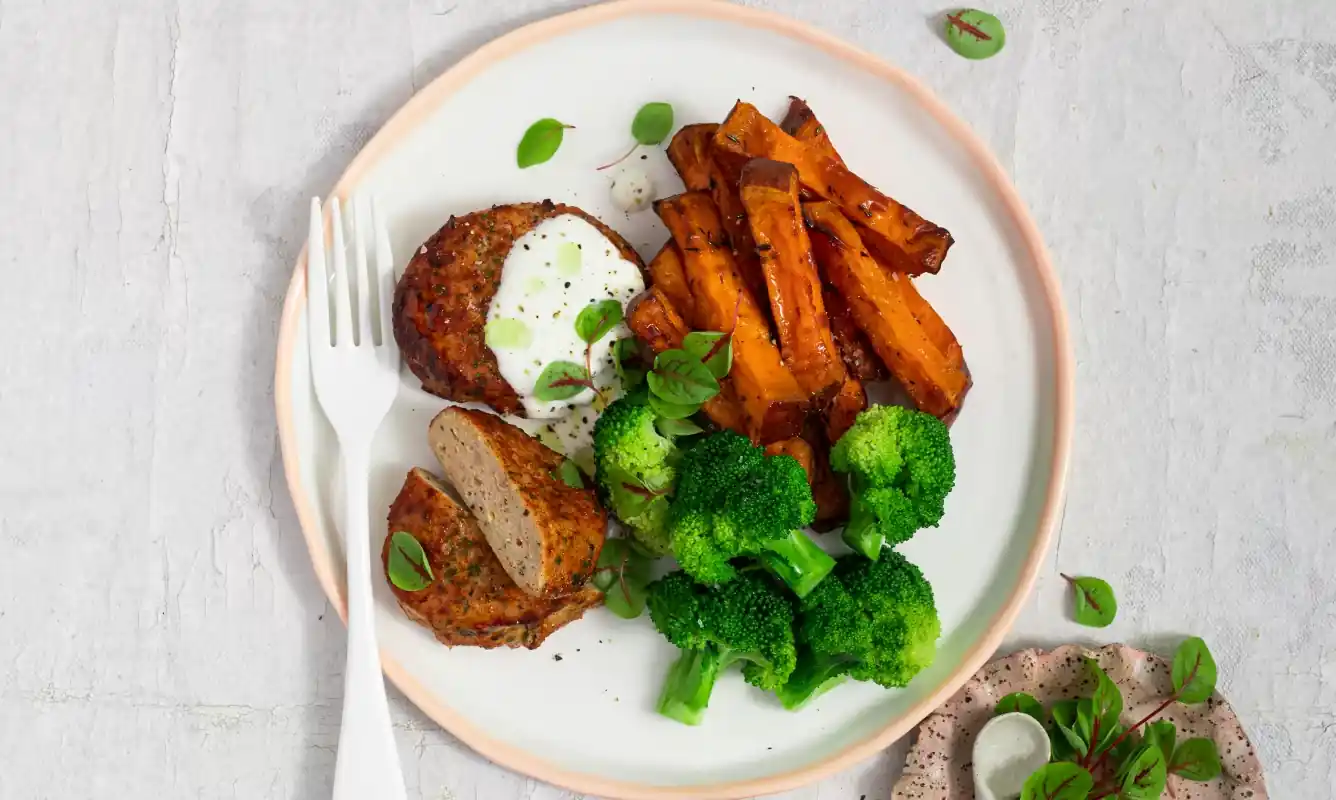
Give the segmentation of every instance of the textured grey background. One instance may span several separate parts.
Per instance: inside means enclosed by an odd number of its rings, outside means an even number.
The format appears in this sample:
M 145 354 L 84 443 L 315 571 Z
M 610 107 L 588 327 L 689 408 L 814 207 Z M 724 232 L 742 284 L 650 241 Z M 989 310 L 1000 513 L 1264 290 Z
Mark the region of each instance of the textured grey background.
M 338 726 L 344 632 L 315 584 L 284 483 L 272 416 L 273 351 L 280 303 L 303 234 L 304 200 L 325 192 L 359 146 L 417 88 L 488 38 L 576 3 L 533 0 L 4 0 L 0 5 L 0 193 L 5 283 L 0 298 L 0 654 L 0 798 L 328 798 Z M 982 64 L 956 58 L 934 35 L 940 2 L 752 1 L 800 17 L 899 63 L 925 80 L 989 141 L 1031 205 L 1061 272 L 1077 350 L 1079 411 L 1070 494 L 1062 539 L 1009 645 L 1118 639 L 1168 649 L 1186 632 L 1206 636 L 1222 664 L 1223 685 L 1254 735 L 1277 798 L 1324 798 L 1336 783 L 1336 164 L 1336 18 L 1330 0 L 994 0 L 1011 36 L 1003 55 Z M 397 734 L 414 799 L 554 800 L 568 796 L 483 763 L 396 696 Z M 1065 620 L 1060 570 L 1103 574 L 1122 591 L 1121 620 L 1097 637 Z M 790 798 L 886 798 L 903 751 L 899 749 Z

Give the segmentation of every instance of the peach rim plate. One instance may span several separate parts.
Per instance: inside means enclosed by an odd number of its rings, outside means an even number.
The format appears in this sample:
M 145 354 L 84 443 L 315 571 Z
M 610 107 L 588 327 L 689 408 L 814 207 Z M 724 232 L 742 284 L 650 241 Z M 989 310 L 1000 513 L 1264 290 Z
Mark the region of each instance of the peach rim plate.
M 1057 276 L 1038 229 L 1007 175 L 982 141 L 917 79 L 872 55 L 805 24 L 780 15 L 713 0 L 620 0 L 577 10 L 526 25 L 477 49 L 413 96 L 369 142 L 353 160 L 329 194 L 347 198 L 370 170 L 421 124 L 432 111 L 491 66 L 515 54 L 571 32 L 639 14 L 677 14 L 740 25 L 785 36 L 818 49 L 904 91 L 956 140 L 1005 203 L 1005 213 L 1020 235 L 1027 260 L 1033 264 L 1051 324 L 1054 412 L 1050 479 L 1044 493 L 1036 534 L 1010 595 L 992 619 L 986 633 L 943 681 L 909 710 L 880 731 L 823 760 L 792 771 L 752 779 L 695 786 L 654 786 L 569 770 L 491 736 L 447 706 L 383 650 L 381 661 L 386 676 L 406 697 L 443 728 L 497 765 L 576 792 L 634 800 L 688 796 L 702 800 L 724 800 L 781 792 L 809 784 L 863 761 L 904 735 L 952 695 L 988 660 L 1011 626 L 1030 590 L 1060 521 L 1070 449 L 1074 407 L 1073 358 Z M 292 377 L 305 293 L 305 248 L 296 263 L 283 308 L 277 350 L 275 402 L 287 482 L 320 586 L 343 619 L 347 613 L 337 558 L 319 532 L 316 507 L 304 485 L 296 445 Z

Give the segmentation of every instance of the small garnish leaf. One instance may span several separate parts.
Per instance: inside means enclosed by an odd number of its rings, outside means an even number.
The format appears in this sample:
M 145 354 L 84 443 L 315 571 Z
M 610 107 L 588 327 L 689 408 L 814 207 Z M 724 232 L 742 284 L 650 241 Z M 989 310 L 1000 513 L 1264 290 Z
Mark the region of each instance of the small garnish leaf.
M 732 334 L 708 331 L 693 331 L 684 337 L 682 349 L 701 360 L 716 378 L 721 379 L 728 375 L 732 364 Z
M 1025 782 L 1022 791 L 1021 800 L 1085 800 L 1094 786 L 1093 778 L 1089 772 L 1080 766 L 1069 763 L 1051 763 L 1034 772 Z
M 1046 716 L 1042 705 L 1032 696 L 1022 691 L 1004 696 L 995 707 L 995 714 L 1002 714 L 1016 712 L 1027 714 L 1042 724 L 1046 723 Z
M 607 299 L 590 305 L 581 310 L 575 321 L 575 329 L 578 336 L 589 345 L 599 341 L 623 320 L 623 310 L 621 304 L 613 299 Z
M 1172 761 L 1172 756 L 1175 750 L 1176 728 L 1172 722 L 1160 720 L 1148 724 L 1144 731 L 1144 742 L 1158 746 L 1163 753 L 1166 759 Z
M 627 538 L 615 538 L 606 540 L 599 557 L 593 582 L 595 586 L 604 592 L 604 604 L 613 613 L 628 619 L 637 617 L 643 612 L 648 593 L 647 588 L 650 581 L 651 561 L 639 552 Z
M 659 433 L 666 437 L 682 437 L 695 435 L 705 432 L 700 426 L 688 419 L 657 418 L 655 422 L 655 426 Z
M 1218 751 L 1214 741 L 1204 738 L 1193 738 L 1185 741 L 1177 747 L 1169 761 L 1169 772 L 1192 781 L 1203 782 L 1211 780 L 1220 774 L 1222 769 Z
M 570 361 L 554 361 L 546 366 L 537 380 L 534 391 L 534 397 L 543 402 L 566 400 L 574 397 L 589 388 L 590 381 L 584 366 Z
M 1089 698 L 1078 699 L 1077 710 L 1077 721 L 1076 730 L 1088 748 L 1096 744 L 1095 737 L 1095 720 L 1094 701 Z
M 700 404 L 680 404 L 667 402 L 651 392 L 648 403 L 658 417 L 663 419 L 678 420 L 687 418 L 700 411 Z
M 1175 654 L 1172 665 L 1171 676 L 1177 699 L 1185 704 L 1194 704 L 1205 702 L 1214 693 L 1217 676 L 1216 664 L 1205 642 L 1197 637 L 1191 637 L 1181 644 Z
M 388 561 L 388 576 L 393 585 L 404 591 L 419 591 L 430 586 L 434 579 L 429 561 L 420 543 L 410 532 L 398 531 L 391 535 L 390 550 Z
M 1118 796 L 1127 800 L 1159 800 L 1164 789 L 1167 779 L 1166 762 L 1159 746 L 1143 746 L 1131 760 L 1122 783 L 1122 793 Z
M 546 162 L 551 159 L 561 145 L 564 135 L 564 130 L 572 127 L 552 118 L 543 118 L 532 124 L 525 132 L 517 148 L 517 166 L 522 169 Z
M 997 17 L 976 9 L 963 9 L 946 15 L 945 34 L 948 45 L 958 54 L 972 60 L 986 59 L 1000 52 L 1005 46 L 1005 28 Z
M 641 367 L 639 358 L 638 345 L 634 338 L 626 338 L 616 341 L 613 345 L 612 350 L 615 368 L 622 385 L 623 394 L 629 394 L 642 386 L 645 380 L 646 370 Z
M 1076 710 L 1078 702 L 1074 699 L 1057 701 L 1051 708 L 1050 713 L 1052 723 L 1050 727 L 1050 739 L 1052 748 L 1053 760 L 1058 761 L 1074 758 L 1076 754 L 1068 736 L 1060 729 L 1064 727 L 1075 736 Z
M 1117 602 L 1113 591 L 1108 583 L 1098 578 L 1090 577 L 1072 577 L 1065 575 L 1061 575 L 1072 587 L 1074 594 L 1074 613 L 1076 622 L 1091 627 L 1106 627 L 1114 621 L 1117 613 Z
M 719 384 L 710 370 L 695 357 L 682 350 L 669 350 L 661 353 L 656 357 L 654 368 L 647 377 L 650 390 L 661 399 L 681 405 L 701 404 L 719 393 Z
M 1100 720 L 1101 737 L 1097 745 L 1103 745 L 1108 735 L 1117 727 L 1123 704 L 1118 688 L 1093 658 L 1086 658 L 1085 662 L 1097 684 L 1091 698 L 1094 716 Z
M 631 128 L 632 135 L 637 142 L 642 145 L 657 145 L 667 138 L 672 129 L 674 118 L 673 107 L 667 102 L 651 102 L 642 106 L 634 117 Z
M 1068 725 L 1058 724 L 1057 729 L 1064 740 L 1068 748 L 1077 755 L 1084 757 L 1088 753 L 1089 747 L 1086 741 L 1078 732 Z
M 553 474 L 553 476 L 564 483 L 571 488 L 580 489 L 584 489 L 584 483 L 583 476 L 580 469 L 574 461 L 566 458 Z

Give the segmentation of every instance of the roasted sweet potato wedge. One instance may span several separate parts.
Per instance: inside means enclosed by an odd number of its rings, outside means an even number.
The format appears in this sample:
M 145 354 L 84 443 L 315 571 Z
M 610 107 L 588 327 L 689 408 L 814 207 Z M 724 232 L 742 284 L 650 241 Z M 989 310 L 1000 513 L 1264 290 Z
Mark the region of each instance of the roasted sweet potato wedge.
M 938 271 L 953 240 L 948 231 L 925 220 L 919 215 L 878 190 L 835 160 L 789 135 L 750 104 L 739 102 L 716 132 L 714 142 L 717 150 L 736 155 L 793 163 L 803 185 L 816 195 L 837 204 L 852 219 L 857 220 L 868 244 L 899 271 L 912 275 Z
M 686 335 L 691 330 L 682 316 L 678 313 L 666 291 L 656 283 L 644 293 L 632 304 L 627 317 L 628 327 L 656 353 L 680 348 Z M 702 405 L 702 409 L 712 422 L 723 428 L 746 434 L 746 421 L 730 380 L 726 378 L 721 384 L 721 392 Z M 667 247 L 673 249 L 671 241 Z
M 813 256 L 799 201 L 797 171 L 791 164 L 754 158 L 743 169 L 740 180 L 740 193 L 765 277 L 771 312 L 784 360 L 802 387 L 820 402 L 834 394 L 845 378 L 845 370 L 832 337 L 821 291 L 821 282 Z
M 920 409 L 943 418 L 951 418 L 959 408 L 970 385 L 969 374 L 947 359 L 936 346 L 912 311 L 905 297 L 910 278 L 900 273 L 887 271 L 868 254 L 854 226 L 833 203 L 804 203 L 803 210 L 818 263 L 826 280 L 838 290 L 847 302 L 854 318 L 867 335 L 877 353 Z
M 657 201 L 654 208 L 670 232 L 683 258 L 684 269 L 695 305 L 694 327 L 732 333 L 734 360 L 729 377 L 747 418 L 747 435 L 762 444 L 793 437 L 800 432 L 808 405 L 808 396 L 783 362 L 778 349 L 770 341 L 769 328 L 759 305 L 742 280 L 729 247 L 725 246 L 722 223 L 712 199 L 704 192 L 689 192 Z
M 865 383 L 888 380 L 889 373 L 864 333 L 855 320 L 844 297 L 830 285 L 824 285 L 823 297 L 833 338 L 849 376 Z
M 766 454 L 771 456 L 780 455 L 787 455 L 793 457 L 802 467 L 808 479 L 809 485 L 812 481 L 814 466 L 814 452 L 811 444 L 803 438 L 796 437 L 771 443 L 764 448 Z
M 824 127 L 804 100 L 796 97 L 790 97 L 790 108 L 779 126 L 788 134 L 812 147 L 815 152 L 829 157 L 843 167 L 845 163 L 834 147 Z
M 660 289 L 684 319 L 690 320 L 694 314 L 694 302 L 686 278 L 680 254 L 672 241 L 668 241 L 648 265 L 652 285 Z
M 867 408 L 868 404 L 865 388 L 861 382 L 855 378 L 850 377 L 842 385 L 839 391 L 825 409 L 826 434 L 830 442 L 837 442 L 853 424 L 858 414 Z
M 725 169 L 715 154 L 712 137 L 719 126 L 711 123 L 685 126 L 672 139 L 668 148 L 668 156 L 688 190 L 709 192 L 719 212 L 728 245 L 732 250 L 740 275 L 752 293 L 761 303 L 768 323 L 769 315 L 763 301 L 766 295 L 765 279 L 755 245 L 738 192 L 738 171 Z
M 829 465 L 829 453 L 831 442 L 816 420 L 812 418 L 805 429 L 803 439 L 808 442 L 813 454 L 813 465 L 809 480 L 817 510 L 812 527 L 818 531 L 826 531 L 844 524 L 849 518 L 849 501 L 846 476 L 834 474 Z

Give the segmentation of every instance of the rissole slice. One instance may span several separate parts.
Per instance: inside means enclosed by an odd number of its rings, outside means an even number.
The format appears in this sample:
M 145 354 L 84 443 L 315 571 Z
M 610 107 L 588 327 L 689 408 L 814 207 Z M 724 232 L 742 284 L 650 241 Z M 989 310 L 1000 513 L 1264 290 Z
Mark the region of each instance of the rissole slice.
M 947 419 L 957 411 L 969 386 L 968 374 L 954 367 L 933 343 L 906 301 L 905 287 L 911 282 L 907 276 L 885 270 L 868 255 L 853 224 L 830 202 L 805 203 L 803 209 L 818 262 L 826 278 L 845 298 L 854 317 L 869 338 L 877 352 L 920 409 Z
M 734 358 L 729 376 L 747 419 L 747 435 L 762 444 L 795 436 L 800 433 L 808 404 L 808 397 L 781 359 L 779 351 L 770 341 L 768 326 L 757 302 L 743 283 L 730 250 L 724 246 L 722 224 L 712 199 L 702 192 L 689 192 L 657 201 L 654 208 L 670 232 L 683 257 L 683 263 L 695 305 L 694 328 L 731 332 Z
M 691 330 L 667 293 L 656 282 L 634 302 L 627 315 L 628 327 L 656 353 L 680 348 L 686 335 Z M 737 400 L 730 380 L 726 378 L 721 383 L 720 393 L 704 403 L 702 409 L 715 425 L 746 434 L 746 422 L 740 405 Z M 670 241 L 668 248 L 676 250 Z
M 834 394 L 845 379 L 844 366 L 833 340 L 822 295 L 821 284 L 799 203 L 797 174 L 793 165 L 764 159 L 752 159 L 743 169 L 740 181 L 740 192 L 765 277 L 772 315 L 784 359 L 801 386 L 815 397 L 825 398 Z
M 952 242 L 949 232 L 930 222 L 875 188 L 835 160 L 789 135 L 750 104 L 739 101 L 715 134 L 715 148 L 721 151 L 754 158 L 760 157 L 794 164 L 804 187 L 820 197 L 835 203 L 864 229 L 864 239 L 899 271 L 913 275 L 938 271 Z
M 763 300 L 766 291 L 764 275 L 755 251 L 755 245 L 738 192 L 738 172 L 728 170 L 714 157 L 713 138 L 718 124 L 697 124 L 684 127 L 671 140 L 668 149 L 668 156 L 688 190 L 709 192 L 719 212 L 721 221 L 740 274 L 748 288 L 758 300 Z

